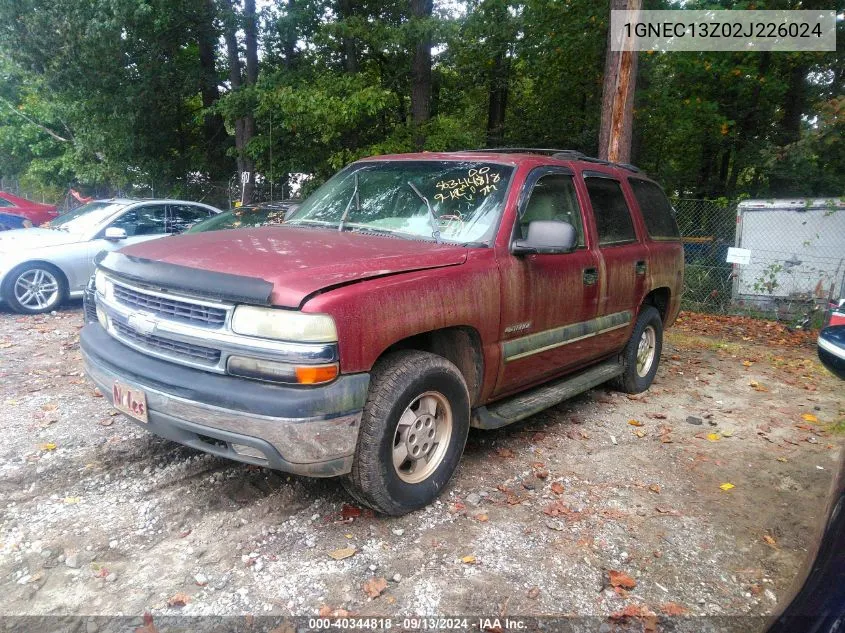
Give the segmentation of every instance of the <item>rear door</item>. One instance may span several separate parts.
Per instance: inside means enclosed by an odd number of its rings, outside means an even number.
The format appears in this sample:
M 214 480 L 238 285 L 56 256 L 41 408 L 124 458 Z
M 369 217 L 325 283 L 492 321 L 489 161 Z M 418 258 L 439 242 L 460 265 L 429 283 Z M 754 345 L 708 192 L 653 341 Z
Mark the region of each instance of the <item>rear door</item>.
M 214 214 L 210 209 L 196 205 L 186 204 L 182 204 L 172 204 L 168 205 L 167 229 L 167 234 L 180 234 L 200 221 Z
M 627 340 L 639 305 L 645 293 L 648 273 L 648 250 L 638 234 L 633 217 L 620 180 L 611 174 L 597 171 L 584 171 L 583 180 L 592 210 L 599 258 L 600 294 L 597 313 L 601 323 L 598 340 L 603 352 L 608 354 L 622 348 Z
M 595 315 L 598 298 L 598 260 L 589 243 L 584 227 L 583 210 L 578 197 L 573 173 L 565 168 L 541 167 L 532 171 L 528 176 L 519 200 L 518 215 L 511 239 L 526 238 L 529 223 L 534 220 L 556 220 L 568 222 L 574 226 L 578 237 L 576 249 L 569 252 L 517 255 L 501 250 L 498 256 L 502 293 L 502 349 L 503 361 L 495 395 L 504 395 L 582 365 L 595 355 L 595 345 L 586 329 Z

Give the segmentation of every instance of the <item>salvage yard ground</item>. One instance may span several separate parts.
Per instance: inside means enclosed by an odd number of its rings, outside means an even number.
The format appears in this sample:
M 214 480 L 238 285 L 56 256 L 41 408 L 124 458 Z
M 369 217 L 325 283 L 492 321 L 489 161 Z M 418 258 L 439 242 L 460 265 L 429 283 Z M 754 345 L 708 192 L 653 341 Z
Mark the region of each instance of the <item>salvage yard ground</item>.
M 254 614 L 305 615 L 520 614 L 634 615 L 643 614 L 765 615 L 777 608 L 803 564 L 823 515 L 830 481 L 839 457 L 843 413 L 842 386 L 817 363 L 812 336 L 760 321 L 686 313 L 668 334 L 659 373 L 650 392 L 630 397 L 600 388 L 500 432 L 472 432 L 460 470 L 437 504 L 403 518 L 383 518 L 354 506 L 334 481 L 310 480 L 212 457 L 151 436 L 114 412 L 83 375 L 78 342 L 82 316 L 78 304 L 51 316 L 21 317 L 0 308 L 0 582 L 3 614 Z

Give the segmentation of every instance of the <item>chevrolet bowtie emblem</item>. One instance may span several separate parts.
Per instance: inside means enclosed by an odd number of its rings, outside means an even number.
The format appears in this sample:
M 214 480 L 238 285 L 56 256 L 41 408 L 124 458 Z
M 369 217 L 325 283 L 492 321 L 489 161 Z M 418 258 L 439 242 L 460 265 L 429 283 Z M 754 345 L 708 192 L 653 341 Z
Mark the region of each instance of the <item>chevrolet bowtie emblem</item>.
M 144 313 L 134 313 L 129 316 L 127 321 L 130 328 L 131 328 L 140 334 L 149 336 L 155 332 L 157 325 L 157 319 L 152 315 Z

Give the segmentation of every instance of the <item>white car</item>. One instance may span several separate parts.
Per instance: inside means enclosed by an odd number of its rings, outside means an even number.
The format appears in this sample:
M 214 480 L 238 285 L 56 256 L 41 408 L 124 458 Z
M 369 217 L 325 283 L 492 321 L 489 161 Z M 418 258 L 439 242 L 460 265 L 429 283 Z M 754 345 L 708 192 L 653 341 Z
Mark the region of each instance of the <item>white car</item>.
M 60 216 L 41 227 L 0 232 L 0 298 L 12 309 L 23 314 L 35 314 L 53 310 L 68 298 L 81 296 L 95 268 L 95 258 L 100 252 L 115 250 L 131 244 L 180 233 L 202 219 L 220 213 L 219 209 L 200 203 L 177 200 L 110 199 L 94 201 Z

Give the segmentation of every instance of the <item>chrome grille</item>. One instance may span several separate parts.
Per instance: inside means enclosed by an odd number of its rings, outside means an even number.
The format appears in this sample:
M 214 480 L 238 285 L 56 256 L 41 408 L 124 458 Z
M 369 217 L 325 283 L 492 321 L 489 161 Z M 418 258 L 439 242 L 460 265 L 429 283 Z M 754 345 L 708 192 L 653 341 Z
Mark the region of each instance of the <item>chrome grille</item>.
M 117 319 L 112 319 L 112 326 L 119 337 L 140 347 L 152 350 L 171 356 L 214 366 L 220 361 L 221 351 L 197 345 L 151 335 L 142 335 Z
M 157 295 L 114 283 L 114 297 L 122 304 L 171 319 L 205 327 L 221 328 L 225 323 L 227 311 L 224 309 Z
M 93 296 L 89 300 L 87 297 L 85 303 L 84 301 L 85 314 L 87 321 L 93 323 L 98 321 L 98 317 L 96 307 Z

